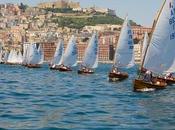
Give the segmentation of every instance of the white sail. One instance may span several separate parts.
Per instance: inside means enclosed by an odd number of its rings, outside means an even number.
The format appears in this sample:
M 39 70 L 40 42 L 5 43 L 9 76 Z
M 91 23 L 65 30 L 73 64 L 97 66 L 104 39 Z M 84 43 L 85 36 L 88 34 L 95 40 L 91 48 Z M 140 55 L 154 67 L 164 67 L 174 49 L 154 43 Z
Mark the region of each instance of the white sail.
M 17 62 L 18 64 L 22 64 L 23 60 L 23 57 L 21 51 L 19 51 L 17 55 Z
M 12 60 L 13 54 L 13 50 L 10 50 L 10 52 L 8 56 L 7 62 L 10 63 Z
M 144 38 L 142 46 L 141 59 L 141 61 L 143 61 L 143 57 L 144 58 L 147 47 L 148 47 L 149 37 L 147 32 L 145 32 Z
M 57 45 L 55 53 L 53 59 L 51 63 L 53 65 L 60 65 L 60 61 L 63 54 L 64 47 L 64 43 L 62 39 L 61 38 Z
M 28 55 L 29 47 L 30 44 L 28 43 L 24 43 L 23 46 L 23 59 L 22 64 L 27 64 Z
M 83 60 L 82 65 L 87 67 L 90 68 L 97 68 L 98 66 L 98 37 L 97 33 L 94 33 L 89 43 L 87 49 L 86 47 L 85 55 Z
M 76 40 L 74 36 L 72 36 L 67 46 L 64 54 L 62 59 L 61 60 L 61 64 L 65 65 L 66 66 L 76 66 L 77 64 L 77 52 L 78 54 L 77 49 Z
M 118 67 L 125 68 L 133 67 L 135 65 L 134 58 L 134 48 L 133 35 L 130 24 L 128 20 L 128 17 L 126 17 L 125 21 L 124 21 L 122 29 L 120 35 L 117 46 L 114 59 L 114 66 Z
M 39 64 L 43 64 L 44 60 L 44 52 L 41 46 L 41 43 L 38 48 L 38 52 L 39 56 L 40 59 Z
M 38 53 L 38 49 L 36 48 L 36 44 L 30 44 L 29 46 L 28 59 L 27 58 L 28 64 L 33 64 L 33 65 L 41 63 L 40 62 L 40 54 Z
M 175 29 L 175 25 L 174 27 L 175 21 L 175 1 L 173 0 L 166 0 L 161 10 L 158 18 L 156 22 L 155 28 L 154 28 L 149 47 L 148 48 L 145 59 L 143 65 L 143 67 L 150 70 L 155 73 L 160 74 L 172 72 L 175 72 Z
M 9 56 L 9 52 L 7 51 L 4 52 L 3 62 L 5 62 L 6 63 L 8 59 Z
M 11 53 L 9 54 L 7 62 L 9 63 L 16 64 L 17 62 L 17 51 L 13 49 L 9 52 Z

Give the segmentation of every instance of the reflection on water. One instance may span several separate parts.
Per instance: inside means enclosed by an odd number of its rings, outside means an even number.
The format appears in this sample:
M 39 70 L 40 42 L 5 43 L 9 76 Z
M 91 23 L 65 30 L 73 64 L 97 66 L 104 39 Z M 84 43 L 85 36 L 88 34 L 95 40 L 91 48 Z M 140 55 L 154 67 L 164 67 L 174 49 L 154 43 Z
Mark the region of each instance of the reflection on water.
M 169 86 L 166 90 L 141 93 L 137 93 L 133 92 L 132 81 L 136 75 L 137 68 L 135 68 L 128 70 L 130 77 L 123 82 L 115 83 L 109 83 L 107 80 L 107 74 L 111 67 L 110 65 L 101 64 L 94 75 L 84 76 L 78 75 L 76 71 L 69 73 L 63 73 L 48 70 L 46 65 L 40 69 L 28 69 L 18 66 L 17 67 L 13 66 L 0 65 L 0 107 L 0 128 L 9 129 L 37 129 L 46 130 L 50 129 L 73 130 L 106 130 L 121 129 L 128 130 L 135 129 L 133 130 L 148 129 L 162 129 L 162 130 L 175 128 L 175 94 L 175 86 Z

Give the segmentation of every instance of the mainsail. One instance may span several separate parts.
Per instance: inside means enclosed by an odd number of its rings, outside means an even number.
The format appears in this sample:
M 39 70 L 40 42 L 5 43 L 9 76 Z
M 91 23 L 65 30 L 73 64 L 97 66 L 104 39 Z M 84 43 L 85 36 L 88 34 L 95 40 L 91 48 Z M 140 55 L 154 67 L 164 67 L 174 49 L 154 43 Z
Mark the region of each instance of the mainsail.
M 66 48 L 65 52 L 63 56 L 63 58 L 61 58 L 61 62 L 60 63 L 66 66 L 76 66 L 77 64 L 77 52 L 78 54 L 77 49 L 76 40 L 74 36 L 72 36 Z
M 17 55 L 17 62 L 18 64 L 22 64 L 23 58 L 21 51 L 19 51 Z
M 60 65 L 60 61 L 63 54 L 64 47 L 64 43 L 62 39 L 61 38 L 57 45 L 55 53 L 52 61 L 51 62 L 52 65 Z
M 41 43 L 38 48 L 39 60 L 40 58 L 39 64 L 43 64 L 44 60 L 44 52 L 41 46 Z
M 14 49 L 13 48 L 10 52 L 10 54 L 9 54 L 7 62 L 13 64 L 14 64 L 18 63 L 17 58 L 18 58 L 17 51 Z
M 28 60 L 27 62 L 28 58 L 29 46 L 31 44 L 27 43 L 24 43 L 23 46 L 23 59 L 22 64 L 27 64 Z
M 164 3 L 162 8 L 160 12 L 154 29 L 152 35 L 148 49 L 146 54 L 145 59 L 143 63 L 143 67 L 157 74 L 162 74 L 171 72 L 175 72 L 175 43 L 175 25 L 174 27 L 175 21 L 175 1 L 173 0 L 166 0 Z
M 38 52 L 38 48 L 37 50 L 36 44 L 31 44 L 30 43 L 28 52 L 27 57 L 27 64 L 35 64 L 33 65 L 38 64 L 40 63 L 40 54 Z
M 97 68 L 98 66 L 98 37 L 97 33 L 94 33 L 92 36 L 92 37 L 85 52 L 84 61 L 83 59 L 82 65 L 87 67 L 90 68 Z
M 147 46 L 148 48 L 149 37 L 147 32 L 145 32 L 144 38 L 142 46 L 141 59 L 142 62 L 143 60 L 146 52 Z
M 133 67 L 135 65 L 134 58 L 134 46 L 133 35 L 131 27 L 129 21 L 127 16 L 124 22 L 120 35 L 117 46 L 114 59 L 114 66 L 118 67 L 125 68 Z

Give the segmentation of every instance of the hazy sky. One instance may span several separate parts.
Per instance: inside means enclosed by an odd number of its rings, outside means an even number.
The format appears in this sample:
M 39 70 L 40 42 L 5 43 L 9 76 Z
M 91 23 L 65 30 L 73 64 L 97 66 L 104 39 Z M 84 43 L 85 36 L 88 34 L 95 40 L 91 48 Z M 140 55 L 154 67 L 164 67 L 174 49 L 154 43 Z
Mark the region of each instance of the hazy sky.
M 139 24 L 146 26 L 152 26 L 152 22 L 155 15 L 161 6 L 163 0 L 71 0 L 74 1 L 78 1 L 80 2 L 82 7 L 87 7 L 95 5 L 95 6 L 100 7 L 107 7 L 116 10 L 117 15 L 123 18 L 125 17 L 128 12 L 129 17 L 135 21 Z M 41 2 L 48 1 L 56 1 L 54 0 L 0 0 L 0 3 L 6 3 L 4 2 L 13 3 L 18 3 L 22 2 L 26 4 L 28 4 L 34 6 Z

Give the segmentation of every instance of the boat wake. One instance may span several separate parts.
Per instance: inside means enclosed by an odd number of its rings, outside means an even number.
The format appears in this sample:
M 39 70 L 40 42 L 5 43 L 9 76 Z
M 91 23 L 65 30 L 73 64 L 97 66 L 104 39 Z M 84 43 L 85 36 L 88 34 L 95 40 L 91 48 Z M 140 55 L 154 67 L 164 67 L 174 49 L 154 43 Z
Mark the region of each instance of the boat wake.
M 151 92 L 157 90 L 154 88 L 146 88 L 137 90 L 139 92 Z

